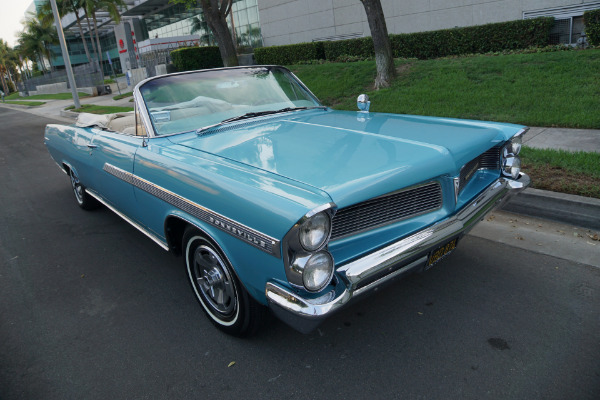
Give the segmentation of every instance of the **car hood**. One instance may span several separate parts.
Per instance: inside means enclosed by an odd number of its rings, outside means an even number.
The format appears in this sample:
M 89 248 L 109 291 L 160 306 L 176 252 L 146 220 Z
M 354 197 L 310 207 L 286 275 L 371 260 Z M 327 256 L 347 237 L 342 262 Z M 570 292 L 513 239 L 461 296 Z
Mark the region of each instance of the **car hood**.
M 444 175 L 456 175 L 464 164 L 488 149 L 512 136 L 522 126 L 449 119 L 374 113 L 347 112 L 327 110 L 294 112 L 267 118 L 226 125 L 208 132 L 202 136 L 188 136 L 172 139 L 180 145 L 206 152 L 273 173 L 320 189 L 328 193 L 334 202 L 341 207 Z

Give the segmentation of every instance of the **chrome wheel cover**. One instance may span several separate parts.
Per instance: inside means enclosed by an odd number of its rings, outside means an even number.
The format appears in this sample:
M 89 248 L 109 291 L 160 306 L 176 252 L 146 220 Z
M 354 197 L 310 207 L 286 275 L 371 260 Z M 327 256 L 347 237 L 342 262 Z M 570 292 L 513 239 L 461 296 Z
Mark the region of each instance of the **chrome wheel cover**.
M 70 175 L 71 182 L 72 186 L 76 199 L 79 204 L 83 204 L 83 188 L 78 178 L 72 170 L 71 170 L 69 175 Z
M 221 316 L 226 317 L 232 316 L 235 312 L 237 307 L 237 301 L 235 291 L 234 284 L 228 270 L 220 256 L 211 248 L 202 244 L 196 248 L 192 257 L 192 267 L 194 283 L 200 294 L 212 310 Z

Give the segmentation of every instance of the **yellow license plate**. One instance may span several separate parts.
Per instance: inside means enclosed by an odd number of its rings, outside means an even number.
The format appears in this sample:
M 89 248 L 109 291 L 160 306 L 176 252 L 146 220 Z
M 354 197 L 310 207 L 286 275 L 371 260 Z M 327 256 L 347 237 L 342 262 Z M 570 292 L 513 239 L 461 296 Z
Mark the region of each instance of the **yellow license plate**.
M 457 244 L 458 238 L 455 238 L 430 253 L 428 259 L 426 266 L 428 268 L 432 266 L 454 250 Z

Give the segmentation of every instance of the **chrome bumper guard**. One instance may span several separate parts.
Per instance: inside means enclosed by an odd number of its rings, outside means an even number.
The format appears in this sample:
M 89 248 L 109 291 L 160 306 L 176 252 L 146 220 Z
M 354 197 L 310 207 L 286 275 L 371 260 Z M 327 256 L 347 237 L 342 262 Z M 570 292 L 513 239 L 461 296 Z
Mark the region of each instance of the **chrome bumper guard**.
M 426 253 L 439 245 L 467 232 L 490 211 L 503 202 L 529 185 L 531 179 L 522 172 L 517 180 L 501 178 L 491 185 L 474 200 L 449 219 L 439 222 L 414 234 L 356 260 L 337 267 L 336 272 L 338 283 L 334 289 L 315 299 L 303 298 L 289 289 L 272 282 L 266 284 L 265 292 L 270 307 L 279 318 L 301 332 L 307 333 L 313 330 L 327 317 L 344 306 L 354 297 L 374 289 L 390 279 L 414 270 L 422 269 L 427 261 Z

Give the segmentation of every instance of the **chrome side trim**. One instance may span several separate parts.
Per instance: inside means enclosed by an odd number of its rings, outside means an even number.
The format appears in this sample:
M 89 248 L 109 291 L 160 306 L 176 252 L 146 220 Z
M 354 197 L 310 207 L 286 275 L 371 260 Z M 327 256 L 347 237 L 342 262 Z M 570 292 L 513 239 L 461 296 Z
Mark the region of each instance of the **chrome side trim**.
M 455 215 L 365 256 L 338 267 L 336 271 L 338 282 L 333 291 L 315 299 L 310 299 L 272 282 L 266 283 L 265 294 L 270 306 L 278 317 L 303 333 L 315 328 L 327 316 L 346 305 L 350 300 L 358 295 L 374 289 L 384 282 L 411 270 L 420 268 L 425 265 L 427 258 L 425 254 L 446 241 L 466 233 L 491 210 L 500 203 L 529 185 L 530 180 L 527 175 L 521 174 L 518 180 L 500 178 L 464 207 Z
M 124 214 L 119 211 L 94 192 L 86 188 L 86 192 L 91 196 L 108 208 L 131 225 L 151 239 L 157 244 L 165 250 L 168 251 L 169 249 L 168 245 L 159 238 L 128 217 Z
M 197 218 L 261 250 L 278 258 L 281 256 L 280 251 L 280 241 L 235 221 L 172 192 L 162 187 L 128 172 L 107 163 L 102 169 L 108 173 L 160 199 Z

